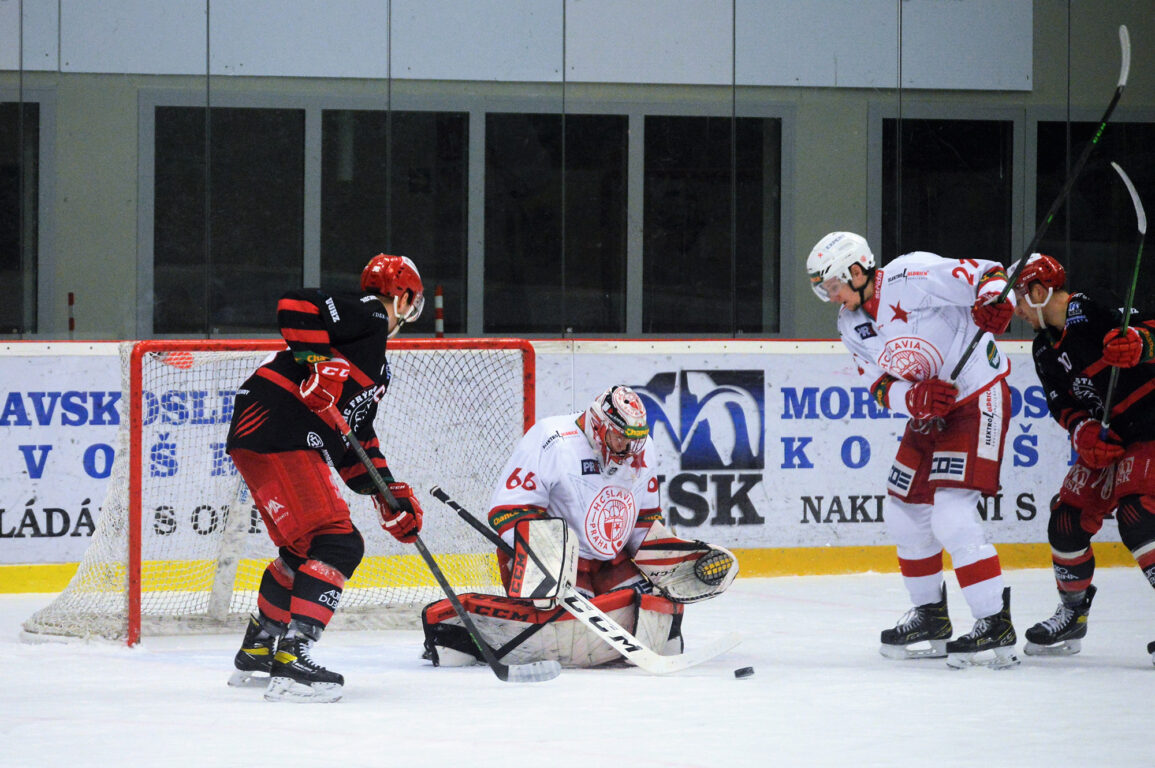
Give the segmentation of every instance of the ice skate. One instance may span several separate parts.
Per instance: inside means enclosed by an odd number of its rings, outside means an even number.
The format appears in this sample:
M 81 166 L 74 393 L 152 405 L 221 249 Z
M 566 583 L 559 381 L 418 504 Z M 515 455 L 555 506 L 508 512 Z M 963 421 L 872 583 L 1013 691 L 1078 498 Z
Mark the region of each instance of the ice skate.
M 342 675 L 333 672 L 316 663 L 311 657 L 311 650 L 315 641 L 313 637 L 292 628 L 279 645 L 272 664 L 269 684 L 264 696 L 267 701 L 280 701 L 325 703 L 337 701 L 341 698 L 344 680 Z M 315 634 L 320 634 L 319 628 Z
M 228 681 L 228 685 L 236 687 L 265 686 L 269 683 L 269 675 L 277 645 L 278 637 L 267 630 L 256 617 L 250 615 L 246 631 L 241 646 L 234 659 L 235 670 Z
M 1081 651 L 1081 639 L 1086 636 L 1088 616 L 1092 601 L 1096 593 L 1096 587 L 1092 585 L 1087 588 L 1082 599 L 1072 606 L 1061 601 L 1053 617 L 1036 624 L 1025 631 L 1024 653 L 1034 656 L 1051 655 L 1072 655 Z
M 942 599 L 938 602 L 914 607 L 902 617 L 894 628 L 881 631 L 880 653 L 885 657 L 898 660 L 917 658 L 940 658 L 946 656 L 946 645 L 952 634 L 952 627 L 949 617 L 944 583 L 941 592 Z
M 1147 644 L 1147 651 L 1151 657 L 1153 665 L 1155 663 L 1155 640 Z
M 1010 587 L 1003 589 L 1003 606 L 1000 612 L 977 620 L 971 632 L 947 643 L 946 647 L 948 667 L 960 669 L 972 666 L 986 666 L 996 669 L 1010 668 L 1021 663 L 1013 651 L 1017 637 L 1011 621 L 1010 608 Z M 976 660 L 976 656 L 989 650 L 994 652 L 994 657 Z

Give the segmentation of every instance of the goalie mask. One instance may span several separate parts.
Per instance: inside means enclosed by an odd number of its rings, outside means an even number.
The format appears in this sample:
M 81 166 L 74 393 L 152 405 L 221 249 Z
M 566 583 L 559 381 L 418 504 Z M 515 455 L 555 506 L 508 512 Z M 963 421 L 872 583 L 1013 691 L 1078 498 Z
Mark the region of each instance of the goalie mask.
M 424 305 L 423 284 L 419 273 L 413 261 L 407 257 L 378 254 L 369 261 L 361 274 L 361 289 L 365 291 L 392 298 L 396 324 L 389 336 L 395 335 L 403 324 L 414 322 L 419 318 Z M 406 301 L 406 311 L 402 312 L 402 299 Z
M 644 405 L 636 393 L 627 386 L 616 385 L 609 388 L 595 399 L 584 414 L 583 430 L 591 446 L 600 456 L 604 468 L 611 462 L 622 464 L 641 453 L 649 433 Z
M 831 232 L 824 237 L 814 246 L 807 259 L 807 268 L 813 292 L 824 302 L 829 302 L 833 293 L 839 289 L 841 282 L 851 286 L 850 266 L 857 263 L 868 276 L 875 267 L 875 259 L 865 239 L 856 234 L 848 232 Z M 862 289 L 857 289 L 860 294 L 865 288 L 865 283 Z

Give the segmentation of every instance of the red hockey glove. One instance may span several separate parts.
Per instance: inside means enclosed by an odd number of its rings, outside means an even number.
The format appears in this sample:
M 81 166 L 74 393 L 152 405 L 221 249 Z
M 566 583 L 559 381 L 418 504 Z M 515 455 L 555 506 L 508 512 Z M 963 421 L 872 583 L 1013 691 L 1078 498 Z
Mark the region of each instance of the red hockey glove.
M 978 296 L 972 310 L 972 316 L 976 325 L 983 331 L 998 335 L 1005 332 L 1013 316 L 1014 310 L 1014 305 L 1006 299 L 998 302 L 998 294 L 983 294 Z
M 299 388 L 301 399 L 314 413 L 322 414 L 328 407 L 337 405 L 344 385 L 350 374 L 350 367 L 347 361 L 339 358 L 334 358 L 313 364 L 311 374 L 301 384 Z
M 1120 328 L 1111 329 L 1103 338 L 1103 359 L 1108 365 L 1124 368 L 1132 367 L 1151 357 L 1152 338 L 1150 332 L 1130 326 L 1126 331 Z
M 919 419 L 923 419 L 946 416 L 952 408 L 958 396 L 958 390 L 952 383 L 936 378 L 915 383 L 908 392 L 906 396 L 906 403 L 912 417 Z
M 374 502 L 378 512 L 382 528 L 402 543 L 413 543 L 422 527 L 423 510 L 408 484 L 397 482 L 390 482 L 387 487 L 398 503 L 399 509 L 395 511 L 378 495 L 374 495 Z
M 1093 468 L 1103 468 L 1109 466 L 1123 457 L 1125 451 L 1120 442 L 1120 438 L 1113 431 L 1108 429 L 1106 440 L 1101 439 L 1102 424 L 1098 420 L 1088 419 L 1078 424 L 1072 434 L 1072 445 L 1084 463 Z

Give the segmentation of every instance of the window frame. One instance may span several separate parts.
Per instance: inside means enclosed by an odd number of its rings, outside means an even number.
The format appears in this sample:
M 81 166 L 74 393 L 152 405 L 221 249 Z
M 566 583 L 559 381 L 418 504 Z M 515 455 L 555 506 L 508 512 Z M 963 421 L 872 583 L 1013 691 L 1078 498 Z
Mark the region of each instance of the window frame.
M 485 117 L 488 112 L 625 115 L 628 122 L 626 221 L 625 337 L 638 338 L 669 338 L 670 334 L 642 334 L 642 226 L 644 159 L 644 119 L 647 115 L 776 119 L 781 121 L 780 184 L 782 188 L 778 245 L 780 257 L 776 273 L 764 274 L 764 285 L 777 292 L 779 331 L 761 334 L 766 337 L 783 336 L 782 328 L 790 328 L 796 297 L 787 289 L 796 277 L 792 255 L 794 212 L 793 194 L 796 104 L 769 101 L 753 92 L 726 93 L 724 98 L 665 101 L 573 97 L 562 85 L 546 85 L 535 95 L 443 94 L 382 92 L 381 97 L 308 94 L 280 94 L 264 91 L 213 90 L 211 95 L 188 89 L 141 89 L 138 105 L 139 151 L 137 246 L 138 304 L 135 315 L 137 335 L 142 338 L 165 337 L 153 332 L 155 176 L 155 109 L 161 107 L 209 107 L 297 109 L 305 110 L 305 201 L 303 271 L 304 285 L 316 285 L 320 278 L 322 112 L 328 110 L 448 111 L 468 114 L 469 133 L 466 232 L 466 312 L 464 336 L 485 338 L 483 319 L 484 293 Z M 717 338 L 717 334 L 673 334 L 679 338 Z M 618 338 L 624 333 L 588 334 L 589 338 Z M 527 338 L 557 338 L 557 334 L 523 334 Z M 234 334 L 211 334 L 225 339 Z
M 55 183 L 58 174 L 55 157 L 56 115 L 56 89 L 51 87 L 0 87 L 0 101 L 12 103 L 36 103 L 39 110 L 37 204 L 38 208 L 36 225 L 37 247 L 31 257 L 35 263 L 35 276 L 30 286 L 26 276 L 22 288 L 25 297 L 24 310 L 25 322 L 32 319 L 34 330 L 12 335 L 17 338 L 72 338 L 68 317 L 57 312 L 59 305 L 67 305 L 67 296 L 56 299 L 57 281 L 57 263 L 54 236 L 56 230 L 55 195 Z M 29 311 L 28 300 L 35 297 L 35 313 Z
M 999 121 L 1012 123 L 1011 233 L 1010 241 L 1013 251 L 1009 258 L 1016 259 L 1032 233 L 1024 235 L 1024 222 L 1031 220 L 1024 217 L 1027 144 L 1025 110 L 1020 107 L 1002 108 L 903 100 L 901 108 L 901 118 L 916 120 Z M 883 186 L 883 134 L 884 120 L 900 118 L 899 105 L 893 101 L 872 101 L 868 107 L 867 172 L 867 231 L 865 236 L 874 249 L 882 242 Z M 877 254 L 878 258 L 884 259 L 889 255 Z

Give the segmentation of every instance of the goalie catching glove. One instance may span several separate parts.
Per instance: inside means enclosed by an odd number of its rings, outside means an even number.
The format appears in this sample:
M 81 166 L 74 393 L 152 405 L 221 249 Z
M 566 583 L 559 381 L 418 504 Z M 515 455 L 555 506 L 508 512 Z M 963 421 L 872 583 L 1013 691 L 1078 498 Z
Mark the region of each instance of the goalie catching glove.
M 382 528 L 399 541 L 403 543 L 413 543 L 422 527 L 423 511 L 411 488 L 406 483 L 390 482 L 387 487 L 399 506 L 396 511 L 377 493 L 373 497 Z
M 738 562 L 730 550 L 698 541 L 689 541 L 675 536 L 660 522 L 656 522 L 651 527 L 634 557 L 634 564 L 664 596 L 678 603 L 689 603 L 710 598 L 724 592 L 732 583 L 738 572 Z

